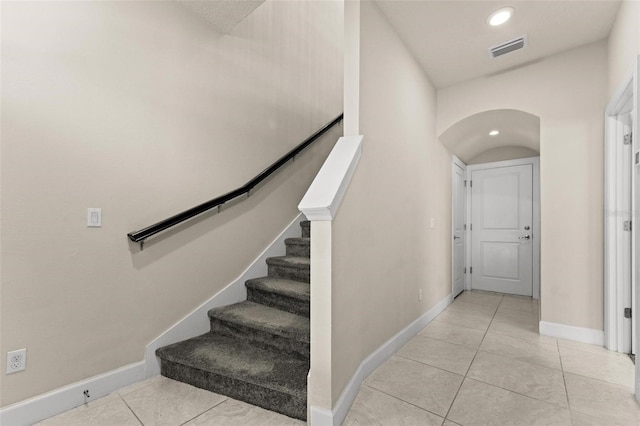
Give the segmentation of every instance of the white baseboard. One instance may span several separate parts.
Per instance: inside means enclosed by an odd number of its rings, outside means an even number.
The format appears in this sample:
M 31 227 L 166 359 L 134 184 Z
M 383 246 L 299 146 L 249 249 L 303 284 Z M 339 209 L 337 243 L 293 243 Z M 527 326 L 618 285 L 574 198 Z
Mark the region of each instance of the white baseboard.
M 246 289 L 244 285 L 246 280 L 267 275 L 266 257 L 285 255 L 284 239 L 300 236 L 299 221 L 305 218 L 300 213 L 238 278 L 171 327 L 146 346 L 144 361 L 137 362 L 85 380 L 77 382 L 21 402 L 0 409 L 0 426 L 16 426 L 29 425 L 79 406 L 86 402 L 83 391 L 89 389 L 90 400 L 95 400 L 129 385 L 160 374 L 160 366 L 154 351 L 160 347 L 203 334 L 209 330 L 208 309 L 246 300 Z
M 310 411 L 311 426 L 338 426 L 342 424 L 357 395 L 364 380 L 418 333 L 438 315 L 452 303 L 454 297 L 450 294 L 439 302 L 432 308 L 387 341 L 363 360 L 341 394 L 334 407 L 331 411 L 323 407 L 311 406 Z
M 553 337 L 602 346 L 604 345 L 604 331 L 600 330 L 578 327 L 557 323 L 548 322 L 544 321 L 540 321 L 539 326 L 539 334 Z
M 32 424 L 110 394 L 115 391 L 145 378 L 145 363 L 141 361 L 69 385 L 6 407 L 0 410 L 0 425 L 7 426 L 20 426 Z M 89 390 L 90 398 L 85 398 L 83 391 Z
M 149 378 L 160 374 L 160 365 L 155 353 L 158 348 L 194 337 L 208 332 L 210 328 L 207 312 L 213 308 L 243 301 L 247 298 L 245 284 L 247 280 L 267 275 L 266 259 L 270 257 L 281 256 L 285 254 L 285 247 L 284 242 L 285 238 L 299 237 L 301 232 L 299 222 L 305 218 L 299 213 L 289 224 L 251 264 L 243 273 L 223 289 L 183 318 L 147 345 L 145 351 L 146 377 Z

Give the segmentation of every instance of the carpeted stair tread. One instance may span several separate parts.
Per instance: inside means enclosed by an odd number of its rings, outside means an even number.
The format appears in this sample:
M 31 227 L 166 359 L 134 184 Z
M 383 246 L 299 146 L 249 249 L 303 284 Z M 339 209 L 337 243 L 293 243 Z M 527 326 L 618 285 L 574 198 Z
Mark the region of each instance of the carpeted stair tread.
M 297 281 L 271 277 L 262 277 L 249 280 L 244 283 L 247 287 L 269 292 L 296 299 L 306 302 L 310 302 L 310 287 L 308 283 L 304 283 Z
M 294 357 L 286 357 L 279 353 L 259 348 L 241 340 L 216 335 L 209 333 L 158 349 L 155 353 L 161 358 L 161 369 L 164 376 L 205 389 L 223 394 L 294 417 L 302 419 L 306 418 L 306 379 L 309 368 L 308 360 L 301 360 Z
M 266 259 L 266 263 L 269 265 L 287 266 L 302 267 L 310 267 L 310 259 L 305 257 L 283 256 L 277 257 L 271 257 Z
M 249 301 L 242 302 L 212 309 L 209 312 L 209 317 L 215 319 L 240 325 L 246 328 L 252 329 L 300 342 L 309 343 L 310 339 L 310 323 L 308 318 L 267 306 Z
M 306 377 L 309 367 L 308 362 L 294 358 L 287 359 L 278 353 L 254 346 L 247 342 L 210 333 L 202 335 L 177 343 L 163 347 L 157 350 L 157 355 L 164 360 L 235 378 L 278 391 L 301 397 L 306 396 Z
M 310 238 L 296 237 L 294 238 L 289 238 L 285 239 L 285 244 L 297 245 L 310 246 Z

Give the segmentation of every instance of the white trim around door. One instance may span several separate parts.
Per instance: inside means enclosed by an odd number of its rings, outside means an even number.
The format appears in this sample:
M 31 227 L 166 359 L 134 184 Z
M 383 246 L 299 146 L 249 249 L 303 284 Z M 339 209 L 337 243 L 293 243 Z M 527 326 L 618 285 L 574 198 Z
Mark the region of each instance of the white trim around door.
M 467 241 L 466 222 L 467 218 L 466 203 L 467 194 L 466 181 L 466 164 L 454 155 L 452 159 L 452 209 L 451 232 L 452 244 L 451 248 L 452 264 L 452 294 L 454 298 L 462 291 L 467 289 L 467 266 L 466 261 Z M 462 289 L 456 287 L 456 282 L 461 272 L 462 274 Z M 460 172 L 464 182 L 463 186 L 459 186 Z M 458 257 L 461 257 L 463 272 L 459 270 L 460 266 Z M 462 219 L 462 229 L 460 229 L 460 219 Z M 461 251 L 456 252 L 456 248 L 460 249 L 461 246 Z
M 639 280 L 640 250 L 639 212 L 640 198 L 640 143 L 638 142 L 640 115 L 640 56 L 638 56 L 607 106 L 604 116 L 605 128 L 604 161 L 604 246 L 604 344 L 608 349 L 620 352 L 630 352 L 640 339 L 640 318 L 636 308 L 640 306 Z M 640 363 L 635 364 L 635 397 L 640 403 Z M 630 128 L 632 137 L 631 152 L 625 149 L 625 137 Z M 625 308 L 631 308 L 632 318 L 625 318 Z M 625 230 L 625 221 L 630 221 L 630 232 Z M 631 176 L 625 173 L 630 159 Z
M 605 206 L 604 220 L 605 230 L 604 266 L 605 276 L 605 294 L 604 319 L 605 345 L 608 349 L 619 352 L 629 353 L 631 349 L 631 319 L 624 318 L 624 309 L 632 306 L 631 285 L 636 278 L 633 256 L 635 249 L 634 226 L 637 219 L 634 215 L 635 209 L 633 191 L 633 180 L 629 169 L 633 162 L 633 153 L 637 151 L 637 141 L 633 146 L 624 144 L 624 137 L 629 131 L 626 119 L 633 112 L 635 93 L 634 83 L 638 72 L 636 64 L 626 75 L 622 84 L 610 101 L 605 111 L 605 192 L 604 196 Z M 629 228 L 631 222 L 631 231 L 624 230 Z
M 487 163 L 467 166 L 467 180 L 472 172 L 478 170 L 484 170 L 529 164 L 532 165 L 533 177 L 532 183 L 533 197 L 532 227 L 531 231 L 532 241 L 532 295 L 534 299 L 539 299 L 540 295 L 540 243 L 541 239 L 540 226 L 540 161 L 539 157 L 530 157 L 526 158 Z M 467 269 L 469 272 L 472 265 L 472 255 L 471 251 L 473 232 L 468 225 L 467 234 Z M 467 191 L 467 216 L 466 223 L 471 225 L 472 212 L 471 191 Z M 472 274 L 467 274 L 468 281 L 467 285 L 467 289 L 471 288 Z

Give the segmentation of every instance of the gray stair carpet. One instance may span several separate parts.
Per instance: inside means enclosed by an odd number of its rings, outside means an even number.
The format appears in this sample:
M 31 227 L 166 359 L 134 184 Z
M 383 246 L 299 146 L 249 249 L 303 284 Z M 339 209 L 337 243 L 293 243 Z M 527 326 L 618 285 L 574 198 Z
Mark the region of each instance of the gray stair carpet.
M 301 257 L 310 258 L 310 238 L 289 238 L 285 240 L 286 248 L 286 255 L 294 257 Z
M 310 295 L 310 288 L 309 284 L 296 281 L 278 278 L 265 277 L 248 280 L 246 286 L 248 294 L 248 300 L 307 317 L 309 317 Z
M 310 281 L 310 258 L 287 256 L 282 256 L 280 257 L 274 257 L 266 259 L 266 262 L 268 266 L 268 275 L 272 277 L 289 279 L 309 283 Z
M 285 240 L 286 256 L 267 258 L 268 276 L 249 280 L 245 284 L 247 291 L 247 301 L 212 309 L 208 313 L 211 328 L 209 333 L 157 349 L 156 354 L 160 359 L 162 375 L 203 389 L 221 394 L 295 418 L 305 420 L 307 412 L 306 395 L 306 378 L 309 370 L 310 340 L 309 310 L 310 306 L 310 225 L 308 221 L 301 222 L 302 238 L 289 238 Z

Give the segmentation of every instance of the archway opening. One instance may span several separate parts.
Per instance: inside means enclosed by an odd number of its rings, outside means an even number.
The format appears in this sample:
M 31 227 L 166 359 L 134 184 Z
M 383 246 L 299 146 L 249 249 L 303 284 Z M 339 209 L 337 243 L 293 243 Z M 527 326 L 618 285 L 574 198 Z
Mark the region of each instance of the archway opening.
M 500 109 L 485 111 L 463 118 L 440 135 L 440 140 L 454 156 L 452 182 L 452 229 L 454 241 L 452 248 L 452 288 L 454 293 L 474 289 L 521 295 L 540 300 L 540 158 L 540 119 L 537 115 L 514 109 Z
M 540 151 L 540 118 L 533 114 L 518 110 L 510 109 L 500 109 L 481 112 L 462 119 L 450 127 L 440 135 L 440 140 L 449 150 L 453 154 L 467 164 L 475 164 L 529 157 L 538 156 Z M 491 135 L 496 131 L 500 133 Z

